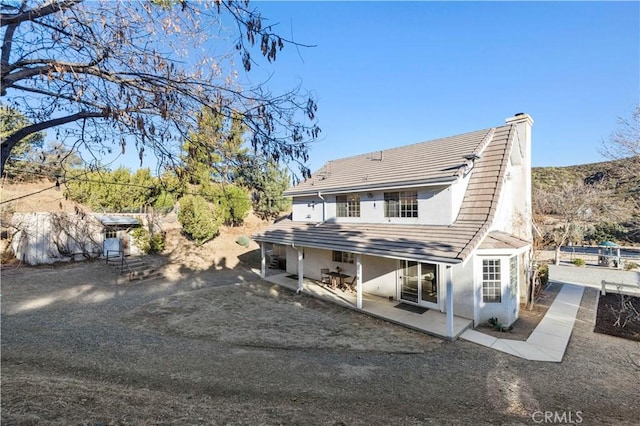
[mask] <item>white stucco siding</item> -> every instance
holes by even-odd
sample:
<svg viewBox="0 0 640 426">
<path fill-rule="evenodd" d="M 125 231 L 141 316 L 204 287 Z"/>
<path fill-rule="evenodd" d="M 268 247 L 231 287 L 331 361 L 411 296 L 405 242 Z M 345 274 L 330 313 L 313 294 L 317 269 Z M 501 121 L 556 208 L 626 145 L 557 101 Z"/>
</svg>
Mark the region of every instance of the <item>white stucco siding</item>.
<svg viewBox="0 0 640 426">
<path fill-rule="evenodd" d="M 419 202 L 419 215 L 418 224 L 441 225 L 449 225 L 453 223 L 461 206 L 454 204 L 463 202 L 461 197 L 457 200 L 459 188 L 457 187 L 458 182 L 450 186 L 435 188 L 431 188 L 418 192 Z"/>
<path fill-rule="evenodd" d="M 479 255 L 474 257 L 474 271 L 477 278 L 476 297 L 478 308 L 476 319 L 476 326 L 487 322 L 490 318 L 495 317 L 504 325 L 510 325 L 517 319 L 518 311 L 518 295 L 517 290 L 512 291 L 510 280 L 510 266 L 509 261 L 512 256 L 504 255 L 499 256 L 495 255 Z M 487 259 L 500 260 L 501 302 L 484 302 L 482 297 L 483 279 L 483 260 Z"/>
<path fill-rule="evenodd" d="M 513 210 L 512 233 L 524 239 L 531 240 L 532 236 L 531 222 L 532 218 L 530 167 L 528 170 L 526 162 L 511 168 L 511 188 Z M 513 188 L 519 188 L 515 191 Z"/>
<path fill-rule="evenodd" d="M 527 133 L 531 129 L 518 128 L 514 137 L 514 142 L 510 154 L 507 171 L 504 181 L 504 186 L 500 197 L 496 216 L 491 229 L 506 232 L 526 240 L 532 240 L 531 219 L 532 215 L 531 186 L 531 178 L 530 137 Z"/>
<path fill-rule="evenodd" d="M 399 266 L 399 261 L 395 259 L 391 259 L 368 256 L 362 256 L 362 262 L 363 284 L 363 292 L 384 297 L 396 297 L 397 270 Z"/>
<path fill-rule="evenodd" d="M 327 194 L 322 197 L 326 200 L 325 219 L 339 223 L 387 223 L 410 224 L 449 225 L 454 221 L 460 206 L 453 206 L 453 197 L 454 191 L 459 199 L 454 202 L 461 204 L 464 190 L 457 186 L 454 190 L 451 186 L 435 186 L 418 188 L 394 189 L 385 191 L 357 192 L 350 193 L 344 195 L 358 195 L 360 199 L 360 215 L 356 217 L 337 217 L 337 208 L 336 199 L 339 194 Z M 417 191 L 418 199 L 418 218 L 385 217 L 385 209 L 384 192 L 397 192 L 403 190 Z M 293 209 L 293 220 L 309 222 L 322 221 L 322 200 L 318 198 L 306 197 L 294 198 Z"/>
<path fill-rule="evenodd" d="M 297 250 L 290 246 L 286 248 L 286 272 L 289 274 L 297 274 L 298 270 L 298 257 L 297 259 L 298 254 Z"/>
<path fill-rule="evenodd" d="M 332 251 L 305 247 L 304 250 L 304 273 L 305 277 L 316 280 L 321 280 L 321 269 L 323 268 L 336 269 L 333 265 L 336 262 L 332 262 Z"/>
<path fill-rule="evenodd" d="M 453 223 L 459 214 L 462 203 L 465 196 L 470 179 L 472 173 L 468 173 L 466 176 L 460 179 L 449 187 L 451 192 L 450 197 L 451 198 L 448 203 L 451 207 L 448 218 L 447 217 L 448 223 L 436 223 L 439 224 L 448 225 Z"/>
<path fill-rule="evenodd" d="M 475 289 L 474 280 L 474 266 L 472 260 L 461 264 L 452 266 L 453 270 L 453 295 L 454 315 L 474 320 L 475 309 L 474 300 L 474 293 Z M 440 288 L 444 289 L 446 283 L 442 283 Z M 442 270 L 446 269 L 443 265 Z"/>
<path fill-rule="evenodd" d="M 297 197 L 293 199 L 292 212 L 292 220 L 304 222 L 322 222 L 324 218 L 323 215 L 323 200 L 318 197 Z"/>
</svg>

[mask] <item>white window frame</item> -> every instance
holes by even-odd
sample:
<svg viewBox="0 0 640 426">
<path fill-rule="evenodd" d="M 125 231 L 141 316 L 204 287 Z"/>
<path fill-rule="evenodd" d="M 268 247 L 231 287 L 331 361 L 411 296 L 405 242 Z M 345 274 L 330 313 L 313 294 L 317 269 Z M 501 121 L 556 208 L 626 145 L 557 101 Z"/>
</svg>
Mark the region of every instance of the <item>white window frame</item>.
<svg viewBox="0 0 640 426">
<path fill-rule="evenodd" d="M 360 194 L 347 194 L 343 195 L 336 195 L 336 217 L 360 217 L 361 211 L 360 198 Z"/>
<path fill-rule="evenodd" d="M 482 301 L 487 304 L 502 303 L 502 270 L 501 259 L 497 257 L 495 258 L 482 258 Z M 492 269 L 487 269 L 487 267 L 492 267 Z"/>
<path fill-rule="evenodd" d="M 519 268 L 518 255 L 514 255 L 509 258 L 509 282 L 511 294 L 512 298 L 513 297 L 517 296 L 518 292 L 519 282 Z"/>
<path fill-rule="evenodd" d="M 419 214 L 418 191 L 414 190 L 409 191 L 392 191 L 384 193 L 384 214 L 386 218 L 418 218 Z"/>
</svg>

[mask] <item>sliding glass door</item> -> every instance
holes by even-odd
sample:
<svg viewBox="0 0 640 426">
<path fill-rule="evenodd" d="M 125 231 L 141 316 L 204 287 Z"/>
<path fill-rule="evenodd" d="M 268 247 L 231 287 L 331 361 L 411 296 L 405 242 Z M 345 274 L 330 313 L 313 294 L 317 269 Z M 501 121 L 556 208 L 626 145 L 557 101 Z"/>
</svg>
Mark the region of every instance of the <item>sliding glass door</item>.
<svg viewBox="0 0 640 426">
<path fill-rule="evenodd" d="M 418 263 L 414 261 L 403 261 L 403 266 L 401 276 L 401 289 L 400 296 L 401 300 L 412 302 L 417 304 L 420 300 L 419 296 L 418 275 Z"/>
<path fill-rule="evenodd" d="M 438 304 L 438 286 L 437 265 L 412 261 L 404 260 L 402 266 L 400 273 L 400 300 L 420 305 L 437 308 Z"/>
</svg>

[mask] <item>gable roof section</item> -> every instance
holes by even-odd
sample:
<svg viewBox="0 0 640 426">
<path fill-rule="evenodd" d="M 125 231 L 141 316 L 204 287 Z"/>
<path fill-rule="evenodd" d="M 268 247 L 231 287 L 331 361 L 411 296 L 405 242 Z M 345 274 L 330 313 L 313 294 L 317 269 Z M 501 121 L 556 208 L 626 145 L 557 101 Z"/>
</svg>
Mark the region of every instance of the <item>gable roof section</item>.
<svg viewBox="0 0 640 426">
<path fill-rule="evenodd" d="M 480 154 L 493 135 L 494 129 L 486 129 L 459 135 L 341 159 L 330 161 L 308 179 L 284 192 L 286 196 L 314 195 L 320 192 L 326 193 L 365 190 L 395 186 L 404 186 L 451 182 L 455 180 L 460 169 L 466 162 L 465 157 Z"/>
<path fill-rule="evenodd" d="M 507 233 L 499 231 L 492 231 L 485 237 L 481 243 L 478 248 L 481 249 L 518 249 L 523 248 L 530 244 L 529 242 L 517 237 Z"/>
<path fill-rule="evenodd" d="M 475 132 L 476 144 L 474 149 L 481 151 L 481 156 L 475 163 L 458 217 L 454 223 L 448 226 L 427 225 L 373 224 L 339 223 L 334 222 L 314 223 L 294 222 L 289 218 L 276 222 L 266 230 L 253 236 L 256 240 L 274 243 L 343 251 L 369 255 L 452 264 L 463 262 L 483 240 L 487 234 L 496 212 L 507 169 L 509 153 L 513 143 L 515 125 L 510 124 L 486 131 Z M 442 169 L 442 166 L 428 167 L 424 169 Z M 450 147 L 451 151 L 460 152 L 465 151 Z M 458 139 L 454 138 L 446 138 L 450 143 Z"/>
</svg>

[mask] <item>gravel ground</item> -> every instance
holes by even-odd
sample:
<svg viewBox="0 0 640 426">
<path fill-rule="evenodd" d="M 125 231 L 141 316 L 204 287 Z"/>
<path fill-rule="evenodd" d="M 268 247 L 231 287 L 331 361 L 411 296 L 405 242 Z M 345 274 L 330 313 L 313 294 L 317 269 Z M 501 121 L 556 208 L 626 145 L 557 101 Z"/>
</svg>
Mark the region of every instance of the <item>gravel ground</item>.
<svg viewBox="0 0 640 426">
<path fill-rule="evenodd" d="M 447 342 L 260 282 L 243 268 L 213 270 L 172 280 L 119 284 L 104 264 L 95 262 L 52 268 L 22 268 L 2 272 L 2 425 L 233 424 L 463 424 L 521 424 L 562 423 L 634 425 L 640 421 L 640 344 L 593 332 L 597 292 L 591 288 L 585 291 L 571 341 L 562 363 L 530 362 L 465 341 Z"/>
</svg>

